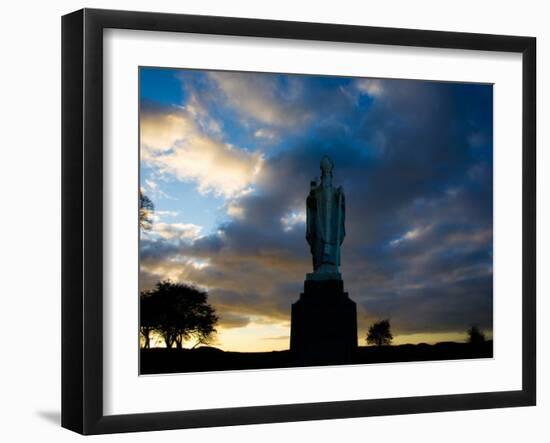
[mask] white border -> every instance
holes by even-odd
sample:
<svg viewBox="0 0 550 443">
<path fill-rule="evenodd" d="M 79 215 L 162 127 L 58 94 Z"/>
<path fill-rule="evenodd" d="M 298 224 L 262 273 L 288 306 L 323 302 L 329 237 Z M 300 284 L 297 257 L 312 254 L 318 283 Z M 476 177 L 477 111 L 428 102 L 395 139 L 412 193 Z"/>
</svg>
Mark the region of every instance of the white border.
<svg viewBox="0 0 550 443">
<path fill-rule="evenodd" d="M 521 316 L 521 215 L 522 211 L 521 148 L 521 55 L 517 54 L 298 41 L 121 30 L 105 30 L 104 35 L 104 353 L 104 414 L 118 414 L 259 405 L 512 390 L 521 389 Z M 485 82 L 494 84 L 494 320 L 495 354 L 494 359 L 417 363 L 185 374 L 140 377 L 137 373 L 138 249 L 136 221 L 137 201 L 135 193 L 138 181 L 138 77 L 138 65 L 212 69 L 301 73 Z"/>
</svg>

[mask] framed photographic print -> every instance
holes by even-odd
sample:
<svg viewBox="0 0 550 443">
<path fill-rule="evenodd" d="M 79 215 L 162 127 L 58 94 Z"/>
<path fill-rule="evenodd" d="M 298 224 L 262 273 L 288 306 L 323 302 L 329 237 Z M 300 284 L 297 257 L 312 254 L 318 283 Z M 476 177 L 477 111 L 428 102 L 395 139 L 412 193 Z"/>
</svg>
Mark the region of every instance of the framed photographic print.
<svg viewBox="0 0 550 443">
<path fill-rule="evenodd" d="M 535 78 L 536 42 L 534 38 L 249 19 L 84 9 L 62 17 L 62 171 L 63 175 L 62 426 L 84 434 L 92 434 L 534 405 L 536 398 L 535 275 L 536 239 Z"/>
</svg>

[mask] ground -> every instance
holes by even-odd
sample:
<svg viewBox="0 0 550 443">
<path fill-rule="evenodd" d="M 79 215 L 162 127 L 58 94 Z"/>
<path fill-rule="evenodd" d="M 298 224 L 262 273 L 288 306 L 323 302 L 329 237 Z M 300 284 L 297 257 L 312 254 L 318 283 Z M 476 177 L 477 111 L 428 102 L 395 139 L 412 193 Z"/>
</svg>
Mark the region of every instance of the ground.
<svg viewBox="0 0 550 443">
<path fill-rule="evenodd" d="M 140 374 L 178 373 L 229 370 L 261 369 L 272 368 L 284 368 L 301 366 L 294 362 L 290 351 L 255 352 L 248 353 L 236 352 L 227 352 L 211 347 L 202 347 L 194 349 L 169 349 L 163 348 L 141 349 Z M 423 344 L 375 347 L 371 346 L 358 348 L 350 364 L 391 363 L 416 361 L 452 360 L 461 359 L 484 358 L 493 358 L 493 341 L 488 341 L 480 345 L 474 346 L 466 343 L 444 342 L 433 345 Z M 332 361 L 326 364 L 334 364 Z"/>
</svg>

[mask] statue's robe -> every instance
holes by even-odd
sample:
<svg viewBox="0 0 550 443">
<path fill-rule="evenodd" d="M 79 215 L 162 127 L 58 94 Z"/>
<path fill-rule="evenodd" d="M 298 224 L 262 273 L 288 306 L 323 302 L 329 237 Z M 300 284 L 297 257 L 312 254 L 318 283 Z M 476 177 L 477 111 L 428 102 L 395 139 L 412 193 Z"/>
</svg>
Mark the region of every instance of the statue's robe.
<svg viewBox="0 0 550 443">
<path fill-rule="evenodd" d="M 307 210 L 306 233 L 306 238 L 309 244 L 313 259 L 313 267 L 315 271 L 322 267 L 321 271 L 326 270 L 329 272 L 338 272 L 338 267 L 340 264 L 340 247 L 343 241 L 345 234 L 345 200 L 344 193 L 341 187 L 336 188 L 329 186 L 317 185 L 313 182 L 312 187 L 306 201 Z"/>
</svg>

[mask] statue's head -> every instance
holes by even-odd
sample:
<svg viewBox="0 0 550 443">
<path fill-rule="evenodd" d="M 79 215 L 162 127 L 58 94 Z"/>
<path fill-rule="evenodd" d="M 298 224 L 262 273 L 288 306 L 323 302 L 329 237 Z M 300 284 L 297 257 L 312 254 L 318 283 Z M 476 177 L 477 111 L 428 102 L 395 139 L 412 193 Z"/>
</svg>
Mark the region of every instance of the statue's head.
<svg viewBox="0 0 550 443">
<path fill-rule="evenodd" d="M 332 175 L 332 170 L 334 166 L 332 161 L 326 154 L 321 160 L 320 167 L 323 174 L 323 175 L 328 174 L 328 175 Z"/>
</svg>

